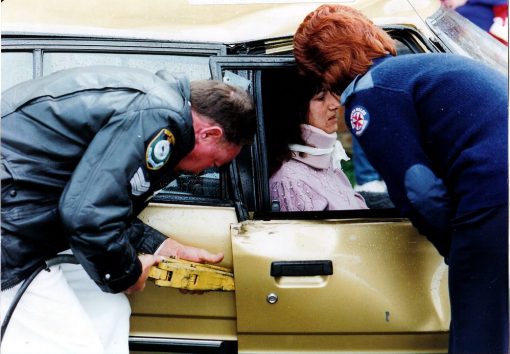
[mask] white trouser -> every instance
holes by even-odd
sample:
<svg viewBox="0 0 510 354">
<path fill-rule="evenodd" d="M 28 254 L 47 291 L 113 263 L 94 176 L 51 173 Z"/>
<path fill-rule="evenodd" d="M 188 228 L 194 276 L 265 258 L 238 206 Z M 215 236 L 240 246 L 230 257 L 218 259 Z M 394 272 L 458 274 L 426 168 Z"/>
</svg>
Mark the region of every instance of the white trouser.
<svg viewBox="0 0 510 354">
<path fill-rule="evenodd" d="M 81 265 L 63 264 L 51 267 L 51 271 L 42 271 L 33 281 L 20 300 L 12 316 L 4 336 L 0 350 L 2 354 L 21 353 L 36 353 L 66 354 L 77 353 L 96 354 L 129 354 L 128 344 L 130 308 L 127 298 L 123 293 L 117 294 L 104 293 L 88 276 Z M 2 321 L 20 285 L 1 292 L 1 309 Z"/>
</svg>

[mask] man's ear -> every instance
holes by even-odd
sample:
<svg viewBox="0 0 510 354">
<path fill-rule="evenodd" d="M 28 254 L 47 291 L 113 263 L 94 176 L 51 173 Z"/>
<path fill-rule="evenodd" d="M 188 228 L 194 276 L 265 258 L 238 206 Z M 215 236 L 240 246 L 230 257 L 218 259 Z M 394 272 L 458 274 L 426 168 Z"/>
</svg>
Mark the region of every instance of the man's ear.
<svg viewBox="0 0 510 354">
<path fill-rule="evenodd" d="M 211 140 L 215 141 L 218 140 L 223 137 L 223 130 L 221 127 L 217 126 L 210 126 L 212 127 L 207 127 L 202 129 L 199 134 L 200 138 L 203 140 Z"/>
</svg>

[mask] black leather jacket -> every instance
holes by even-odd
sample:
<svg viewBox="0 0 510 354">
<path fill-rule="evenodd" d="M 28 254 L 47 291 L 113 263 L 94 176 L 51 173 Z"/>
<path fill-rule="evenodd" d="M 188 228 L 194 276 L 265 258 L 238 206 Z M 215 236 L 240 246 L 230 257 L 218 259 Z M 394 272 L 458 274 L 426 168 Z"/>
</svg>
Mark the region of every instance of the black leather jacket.
<svg viewBox="0 0 510 354">
<path fill-rule="evenodd" d="M 2 94 L 1 138 L 2 142 L 2 240 L 1 245 L 2 289 L 12 287 L 24 279 L 45 260 L 70 247 L 89 275 L 105 292 L 121 292 L 136 282 L 141 273 L 141 264 L 137 257 L 137 252 L 153 253 L 166 237 L 135 218 L 155 191 L 167 184 L 177 162 L 194 147 L 194 138 L 189 97 L 189 83 L 186 79 L 164 75 L 165 79 L 142 70 L 106 66 L 71 69 L 17 85 Z"/>
</svg>

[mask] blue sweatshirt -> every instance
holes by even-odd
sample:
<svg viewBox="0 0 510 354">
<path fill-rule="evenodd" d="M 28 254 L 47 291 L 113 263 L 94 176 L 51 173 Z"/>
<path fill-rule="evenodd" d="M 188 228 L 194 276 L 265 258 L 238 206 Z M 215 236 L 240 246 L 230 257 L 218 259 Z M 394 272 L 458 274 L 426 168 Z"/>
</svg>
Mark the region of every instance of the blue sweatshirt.
<svg viewBox="0 0 510 354">
<path fill-rule="evenodd" d="M 424 235 L 447 232 L 453 218 L 484 208 L 505 204 L 508 199 L 508 95 L 507 78 L 491 68 L 467 58 L 449 54 L 436 54 L 389 56 L 376 59 L 373 66 L 365 75 L 357 77 L 343 92 L 341 100 L 345 107 L 346 123 L 360 143 L 370 161 L 386 181 L 391 199 L 404 216 L 408 217 Z"/>
</svg>

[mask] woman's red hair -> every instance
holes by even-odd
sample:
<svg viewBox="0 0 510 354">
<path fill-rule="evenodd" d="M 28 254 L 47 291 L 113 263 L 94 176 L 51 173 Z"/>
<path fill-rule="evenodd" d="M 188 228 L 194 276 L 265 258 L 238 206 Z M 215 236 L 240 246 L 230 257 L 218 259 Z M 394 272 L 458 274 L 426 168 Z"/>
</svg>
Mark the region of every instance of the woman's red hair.
<svg viewBox="0 0 510 354">
<path fill-rule="evenodd" d="M 357 74 L 364 74 L 373 63 L 373 59 L 389 54 L 396 55 L 395 45 L 391 37 L 360 12 L 350 7 L 339 5 L 322 5 L 305 17 L 294 37 L 294 54 L 300 72 L 314 79 L 323 81 L 327 88 L 338 92 L 343 90 Z"/>
</svg>

